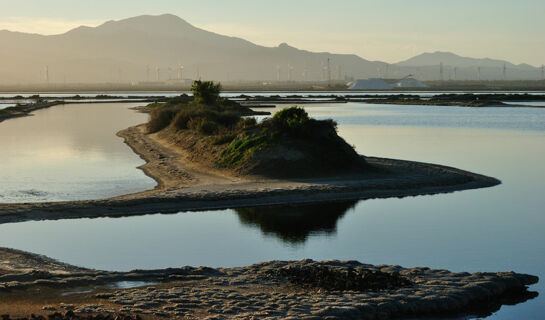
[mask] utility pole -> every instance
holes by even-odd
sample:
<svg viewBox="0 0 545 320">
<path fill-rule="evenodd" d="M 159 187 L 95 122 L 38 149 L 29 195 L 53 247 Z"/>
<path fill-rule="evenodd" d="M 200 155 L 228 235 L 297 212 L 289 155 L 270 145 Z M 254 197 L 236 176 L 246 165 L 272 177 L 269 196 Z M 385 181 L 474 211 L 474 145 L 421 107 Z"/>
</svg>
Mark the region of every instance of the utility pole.
<svg viewBox="0 0 545 320">
<path fill-rule="evenodd" d="M 291 65 L 292 64 L 288 63 L 288 81 L 292 81 L 292 73 L 294 69 Z"/>
<path fill-rule="evenodd" d="M 444 80 L 443 69 L 443 62 L 440 62 L 440 80 L 442 81 Z"/>
<path fill-rule="evenodd" d="M 481 67 L 477 67 L 477 77 L 478 81 L 481 81 Z"/>
<path fill-rule="evenodd" d="M 457 67 L 454 67 L 454 80 L 457 80 Z"/>
<path fill-rule="evenodd" d="M 178 80 L 183 80 L 183 72 L 184 66 L 182 65 L 180 65 L 178 71 Z"/>
<path fill-rule="evenodd" d="M 280 81 L 281 75 L 281 69 L 280 65 L 277 65 L 277 81 Z"/>
<path fill-rule="evenodd" d="M 331 87 L 331 73 L 330 62 L 330 58 L 327 59 L 327 64 L 328 80 L 328 87 Z"/>
<path fill-rule="evenodd" d="M 502 73 L 503 71 L 503 78 L 505 82 L 506 79 L 506 65 L 504 62 Z"/>
<path fill-rule="evenodd" d="M 47 65 L 45 68 L 45 79 L 46 83 L 50 84 L 49 83 L 49 70 Z"/>
</svg>

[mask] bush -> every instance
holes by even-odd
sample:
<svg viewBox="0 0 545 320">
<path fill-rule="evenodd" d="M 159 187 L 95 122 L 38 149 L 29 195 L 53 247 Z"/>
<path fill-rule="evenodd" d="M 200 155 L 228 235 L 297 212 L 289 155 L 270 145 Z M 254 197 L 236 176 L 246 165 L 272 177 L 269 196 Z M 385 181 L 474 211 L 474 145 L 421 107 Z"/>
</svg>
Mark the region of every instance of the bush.
<svg viewBox="0 0 545 320">
<path fill-rule="evenodd" d="M 147 124 L 147 129 L 149 133 L 157 132 L 167 127 L 172 121 L 176 116 L 179 110 L 179 107 L 164 107 L 158 106 L 160 107 L 153 108 L 150 114 L 150 118 Z"/>
<path fill-rule="evenodd" d="M 228 143 L 231 143 L 236 137 L 236 133 L 232 132 L 228 132 L 230 133 L 225 133 L 217 135 L 211 139 L 211 143 L 214 145 L 220 145 Z"/>
<path fill-rule="evenodd" d="M 274 115 L 265 125 L 270 126 L 273 132 L 280 133 L 284 133 L 294 135 L 298 135 L 304 131 L 306 126 L 310 119 L 309 119 L 308 115 L 304 109 L 296 106 L 291 107 L 283 109 Z"/>
<path fill-rule="evenodd" d="M 199 133 L 209 135 L 213 134 L 218 131 L 218 126 L 216 122 L 210 120 L 205 118 L 191 118 L 187 123 L 188 128 L 192 130 L 198 131 Z"/>
<path fill-rule="evenodd" d="M 237 124 L 237 128 L 240 129 L 244 130 L 251 129 L 256 127 L 257 123 L 256 119 L 252 117 L 247 117 L 249 118 L 244 118 L 240 120 Z"/>
<path fill-rule="evenodd" d="M 232 168 L 238 165 L 253 155 L 254 152 L 259 149 L 264 147 L 269 144 L 269 137 L 266 135 L 260 135 L 252 136 L 248 135 L 244 135 L 239 137 L 232 141 L 230 145 L 222 152 L 221 157 L 217 164 L 221 167 Z"/>
<path fill-rule="evenodd" d="M 192 85 L 191 90 L 194 96 L 194 102 L 197 104 L 216 105 L 219 100 L 219 96 L 221 89 L 221 83 L 215 83 L 211 81 L 207 81 L 195 80 Z"/>
<path fill-rule="evenodd" d="M 168 105 L 176 105 L 185 104 L 189 103 L 192 99 L 191 97 L 186 94 L 182 94 L 182 95 L 168 99 L 167 104 Z"/>
</svg>

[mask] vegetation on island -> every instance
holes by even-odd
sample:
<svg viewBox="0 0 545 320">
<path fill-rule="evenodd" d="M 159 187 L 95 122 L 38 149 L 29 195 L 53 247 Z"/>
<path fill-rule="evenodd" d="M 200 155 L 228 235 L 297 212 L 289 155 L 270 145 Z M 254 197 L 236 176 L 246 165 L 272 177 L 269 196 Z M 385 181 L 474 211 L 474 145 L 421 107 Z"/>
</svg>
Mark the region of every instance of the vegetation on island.
<svg viewBox="0 0 545 320">
<path fill-rule="evenodd" d="M 252 110 L 236 102 L 220 97 L 221 85 L 211 82 L 195 81 L 192 86 L 193 98 L 186 96 L 176 97 L 165 103 L 151 105 L 150 119 L 147 125 L 148 133 L 158 133 L 163 137 L 168 138 L 192 153 L 194 161 L 207 162 L 214 167 L 233 170 L 241 174 L 254 174 L 277 177 L 303 177 L 321 174 L 331 174 L 366 169 L 367 165 L 363 157 L 357 154 L 353 148 L 337 135 L 337 124 L 332 120 L 318 120 L 310 118 L 304 109 L 296 106 L 283 109 L 270 117 L 258 122 L 254 117 L 246 117 L 252 114 Z"/>
</svg>

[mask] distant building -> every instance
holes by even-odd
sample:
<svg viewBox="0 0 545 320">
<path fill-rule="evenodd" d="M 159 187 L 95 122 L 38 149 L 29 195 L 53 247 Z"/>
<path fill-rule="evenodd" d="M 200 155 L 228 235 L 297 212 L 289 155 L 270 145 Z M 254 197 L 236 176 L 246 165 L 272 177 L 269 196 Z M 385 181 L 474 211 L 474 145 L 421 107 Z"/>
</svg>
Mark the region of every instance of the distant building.
<svg viewBox="0 0 545 320">
<path fill-rule="evenodd" d="M 410 77 L 406 77 L 401 79 L 384 79 L 378 78 L 360 79 L 355 81 L 348 84 L 348 90 L 389 90 L 397 88 L 427 88 L 427 85 L 413 78 Z"/>
<path fill-rule="evenodd" d="M 375 78 L 371 78 L 367 79 L 361 79 L 354 81 L 356 82 L 349 83 L 348 89 L 351 90 L 386 90 L 393 89 L 393 86 L 389 84 L 385 81 L 383 79 Z"/>
<path fill-rule="evenodd" d="M 425 84 L 413 78 L 408 77 L 406 78 L 396 80 L 393 84 L 394 87 L 399 88 L 425 88 L 429 87 Z"/>
</svg>

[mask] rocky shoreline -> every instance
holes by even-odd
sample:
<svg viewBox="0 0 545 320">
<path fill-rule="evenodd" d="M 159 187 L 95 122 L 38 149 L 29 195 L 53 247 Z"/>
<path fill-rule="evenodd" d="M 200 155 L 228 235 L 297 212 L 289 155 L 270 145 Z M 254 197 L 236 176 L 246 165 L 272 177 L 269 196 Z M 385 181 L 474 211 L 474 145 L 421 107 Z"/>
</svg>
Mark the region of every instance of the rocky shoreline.
<svg viewBox="0 0 545 320">
<path fill-rule="evenodd" d="M 0 310 L 15 310 L 14 301 L 20 304 L 31 299 L 28 310 L 45 316 L 57 314 L 58 319 L 62 319 L 60 312 L 69 311 L 79 316 L 99 315 L 124 315 L 128 319 L 144 318 L 211 319 L 386 319 L 405 316 L 468 314 L 485 315 L 498 309 L 502 304 L 521 302 L 535 297 L 538 293 L 529 292 L 526 287 L 537 282 L 538 277 L 510 272 L 484 273 L 453 272 L 422 267 L 404 268 L 400 266 L 363 264 L 356 261 L 342 261 L 332 260 L 319 262 L 308 259 L 299 261 L 270 261 L 244 267 L 226 268 L 190 267 L 170 268 L 162 270 L 135 270 L 128 272 L 109 272 L 72 267 L 41 256 L 9 249 L 0 249 L 0 257 L 6 262 L 0 269 Z M 124 281 L 141 281 L 140 287 L 121 289 L 109 286 Z M 12 317 L 22 317 L 27 315 L 15 312 Z M 48 298 L 40 299 L 41 294 Z M 32 264 L 34 258 L 39 260 Z"/>
</svg>

